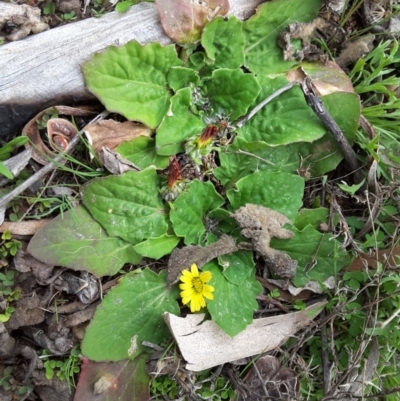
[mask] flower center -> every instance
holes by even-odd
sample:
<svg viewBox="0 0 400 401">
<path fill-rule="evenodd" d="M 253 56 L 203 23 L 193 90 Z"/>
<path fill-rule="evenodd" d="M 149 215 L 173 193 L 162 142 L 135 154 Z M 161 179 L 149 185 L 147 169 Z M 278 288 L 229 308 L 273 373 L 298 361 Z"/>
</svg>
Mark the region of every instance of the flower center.
<svg viewBox="0 0 400 401">
<path fill-rule="evenodd" d="M 203 284 L 202 280 L 198 277 L 196 277 L 192 279 L 192 283 L 195 291 L 198 293 L 202 293 L 203 291 Z"/>
</svg>

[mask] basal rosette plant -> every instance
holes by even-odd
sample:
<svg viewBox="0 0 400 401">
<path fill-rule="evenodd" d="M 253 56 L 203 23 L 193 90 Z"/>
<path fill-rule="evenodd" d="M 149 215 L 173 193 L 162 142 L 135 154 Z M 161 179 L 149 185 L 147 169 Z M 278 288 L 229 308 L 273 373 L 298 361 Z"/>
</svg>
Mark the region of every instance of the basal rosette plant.
<svg viewBox="0 0 400 401">
<path fill-rule="evenodd" d="M 140 166 L 142 170 L 92 180 L 83 188 L 83 205 L 76 212 L 82 220 L 78 225 L 73 213 L 65 213 L 62 225 L 68 224 L 69 230 L 61 230 L 61 222 L 56 219 L 46 227 L 52 236 L 39 232 L 31 241 L 30 252 L 39 259 L 76 269 L 86 269 L 99 276 L 116 274 L 125 263 L 137 264 L 142 257 L 157 259 L 170 254 L 179 244 L 204 246 L 216 242 L 223 232 L 240 242 L 244 240 L 230 213 L 249 203 L 264 206 L 284 214 L 291 222 L 292 239 L 273 239 L 270 246 L 288 253 L 298 264 L 294 284 L 300 286 L 311 280 L 322 282 L 337 272 L 348 260 L 335 238 L 316 229 L 327 217 L 322 209 L 301 212 L 305 176 L 314 177 L 335 169 L 343 157 L 336 143 L 306 103 L 301 88 L 294 86 L 269 103 L 238 129 L 237 122 L 262 100 L 289 83 L 287 72 L 298 67 L 297 61 L 284 61 L 277 40 L 278 34 L 291 22 L 306 22 L 316 17 L 321 1 L 276 0 L 264 4 L 252 18 L 243 22 L 234 17 L 213 19 L 204 29 L 198 49 L 190 54 L 183 49 L 180 58 L 174 45 L 164 46 L 154 43 L 143 46 L 134 41 L 120 47 L 110 47 L 83 65 L 83 73 L 89 90 L 96 95 L 108 110 L 147 125 L 155 130 L 154 138 L 138 138 L 117 148 L 123 157 Z M 111 360 L 133 359 L 144 351 L 143 340 L 158 343 L 170 335 L 162 317 L 163 312 L 180 313 L 178 284 L 168 285 L 166 269 L 156 273 L 146 268 L 126 274 L 118 285 L 107 293 L 88 328 L 82 346 L 83 354 L 93 360 Z M 261 288 L 255 276 L 253 251 L 239 250 L 210 261 L 202 267 L 205 289 L 198 293 L 207 298 L 207 308 L 212 320 L 233 337 L 252 322 Z M 323 103 L 351 143 L 355 135 L 360 111 L 359 99 L 354 93 L 340 91 L 322 96 Z M 169 180 L 160 173 L 169 157 L 185 155 L 192 161 L 194 172 L 190 180 Z M 196 294 L 185 292 L 182 300 L 194 311 L 205 305 L 204 298 L 193 300 Z M 305 70 L 327 71 L 326 65 L 303 64 Z M 196 276 L 189 262 L 183 277 Z"/>
</svg>

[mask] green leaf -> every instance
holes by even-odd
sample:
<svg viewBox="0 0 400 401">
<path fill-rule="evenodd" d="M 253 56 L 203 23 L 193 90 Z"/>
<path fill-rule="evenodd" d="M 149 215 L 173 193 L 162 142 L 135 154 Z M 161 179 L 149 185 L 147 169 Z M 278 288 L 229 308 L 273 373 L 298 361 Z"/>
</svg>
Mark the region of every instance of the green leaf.
<svg viewBox="0 0 400 401">
<path fill-rule="evenodd" d="M 300 160 L 299 152 L 300 148 L 300 144 L 291 144 L 284 146 L 271 146 L 262 141 L 252 142 L 247 142 L 242 138 L 236 137 L 232 145 L 228 146 L 225 151 L 219 153 L 220 163 L 220 167 L 214 169 L 214 174 L 227 189 L 231 188 L 238 180 L 255 172 L 270 171 L 294 172 L 299 168 Z M 310 149 L 307 148 L 307 154 Z"/>
<path fill-rule="evenodd" d="M 116 4 L 115 11 L 121 13 L 126 12 L 132 5 L 132 1 L 123 1 Z"/>
<path fill-rule="evenodd" d="M 140 342 L 145 340 L 156 344 L 169 337 L 170 333 L 162 318 L 162 313 L 167 312 L 174 314 L 179 314 L 180 310 L 176 300 L 179 296 L 177 289 L 172 290 L 167 287 L 165 270 L 157 274 L 147 268 L 142 271 L 126 274 L 119 285 L 111 289 L 104 298 L 87 329 L 82 345 L 82 353 L 91 360 L 99 361 L 103 360 L 116 361 L 127 359 L 133 359 L 146 349 Z"/>
<path fill-rule="evenodd" d="M 354 93 L 340 92 L 337 92 L 321 97 L 325 107 L 335 120 L 348 140 L 352 143 L 355 137 L 358 127 L 361 108 L 358 95 Z"/>
<path fill-rule="evenodd" d="M 5 166 L 3 162 L 0 161 L 0 174 L 6 177 L 6 178 L 10 180 L 14 178 L 14 177 L 10 170 Z"/>
<path fill-rule="evenodd" d="M 328 208 L 321 207 L 316 209 L 303 209 L 299 212 L 294 221 L 294 225 L 297 229 L 301 231 L 308 225 L 310 225 L 317 230 L 318 230 L 321 223 L 328 223 L 329 212 Z"/>
<path fill-rule="evenodd" d="M 87 270 L 97 277 L 101 277 L 107 275 L 111 276 L 117 273 L 122 266 L 126 263 L 138 264 L 141 258 L 132 245 L 117 237 L 109 237 L 100 224 L 95 221 L 84 207 L 81 206 L 58 216 L 36 233 L 31 240 L 28 247 L 28 252 L 36 258 L 46 264 L 66 267 L 75 270 Z"/>
<path fill-rule="evenodd" d="M 191 92 L 190 88 L 184 88 L 177 91 L 170 101 L 170 106 L 159 127 L 156 134 L 156 147 L 158 155 L 169 156 L 184 151 L 183 142 L 193 136 L 199 136 L 207 125 L 198 117 L 192 114 L 189 110 L 191 99 Z"/>
<path fill-rule="evenodd" d="M 154 169 L 147 169 L 139 172 L 130 171 L 118 176 L 94 179 L 84 186 L 83 202 L 93 216 L 106 230 L 109 235 L 118 236 L 135 245 L 144 239 L 161 236 L 167 232 L 166 213 L 159 192 L 158 178 Z"/>
<path fill-rule="evenodd" d="M 249 275 L 253 272 L 254 264 L 253 256 L 253 252 L 249 251 L 239 251 L 234 253 L 230 254 L 223 255 L 218 258 L 219 264 L 223 269 L 223 274 L 227 280 L 231 283 L 239 286 L 248 279 Z"/>
<path fill-rule="evenodd" d="M 169 163 L 169 157 L 160 156 L 156 153 L 155 144 L 155 140 L 144 136 L 140 136 L 130 141 L 124 142 L 117 147 L 116 150 L 122 156 L 136 165 L 142 169 L 152 166 L 154 166 L 159 169 L 163 169 L 167 167 Z"/>
<path fill-rule="evenodd" d="M 201 182 L 195 179 L 185 188 L 184 192 L 181 193 L 173 204 L 170 213 L 170 218 L 176 235 L 184 238 L 185 245 L 194 244 L 200 244 L 205 240 L 206 229 L 204 225 L 204 221 L 208 212 L 219 207 L 224 203 L 224 199 L 217 193 L 211 182 Z"/>
<path fill-rule="evenodd" d="M 342 191 L 349 193 L 352 195 L 353 195 L 364 185 L 365 179 L 364 179 L 358 184 L 354 184 L 350 186 L 346 184 L 341 184 L 339 183 L 337 184 Z"/>
<path fill-rule="evenodd" d="M 229 115 L 230 120 L 234 120 L 241 116 L 245 115 L 250 105 L 254 103 L 261 89 L 257 79 L 251 74 L 244 73 L 241 69 L 228 69 L 222 68 L 217 70 L 213 71 L 211 78 L 205 79 L 204 83 L 205 93 L 209 98 L 211 104 L 217 112 L 223 112 Z"/>
<path fill-rule="evenodd" d="M 167 77 L 169 85 L 174 92 L 176 92 L 181 89 L 190 85 L 188 84 L 194 84 L 194 86 L 198 86 L 200 79 L 198 72 L 192 69 L 178 66 L 179 67 L 172 67 L 169 72 Z"/>
<path fill-rule="evenodd" d="M 238 131 L 238 135 L 249 142 L 259 141 L 263 141 L 271 145 L 280 145 L 303 141 L 311 142 L 322 137 L 327 132 L 323 125 L 306 102 L 302 91 L 297 85 L 289 90 L 280 95 L 265 106 Z M 258 104 L 277 90 L 286 85 L 289 81 L 284 77 L 280 77 L 272 79 L 264 76 L 258 76 L 258 80 L 262 88 L 262 90 L 254 105 Z"/>
<path fill-rule="evenodd" d="M 263 4 L 255 15 L 243 23 L 243 30 L 245 37 L 245 66 L 252 72 L 265 75 L 279 73 L 285 73 L 298 62 L 294 61 L 283 61 L 282 49 L 278 46 L 278 36 L 280 32 L 286 28 L 288 24 L 295 22 L 307 22 L 312 20 L 317 17 L 320 7 L 321 0 L 310 0 L 306 1 L 290 0 L 275 0 Z"/>
<path fill-rule="evenodd" d="M 247 325 L 253 321 L 253 313 L 259 308 L 255 298 L 260 294 L 263 289 L 255 277 L 254 271 L 247 276 L 246 280 L 239 285 L 232 284 L 225 278 L 217 264 L 210 262 L 203 267 L 203 271 L 210 271 L 212 274 L 212 280 L 208 283 L 215 288 L 214 295 L 214 300 L 207 302 L 207 308 L 213 320 L 216 324 L 228 334 L 233 337 L 245 329 Z"/>
<path fill-rule="evenodd" d="M 9 158 L 12 152 L 19 147 L 25 145 L 29 140 L 29 138 L 25 136 L 20 136 L 13 139 L 7 143 L 3 145 L 0 149 L 0 161 L 3 161 Z"/>
<path fill-rule="evenodd" d="M 316 230 L 311 225 L 307 225 L 301 232 L 292 226 L 292 231 L 296 234 L 290 239 L 281 240 L 274 238 L 271 241 L 270 247 L 288 253 L 291 258 L 298 261 L 298 265 L 296 275 L 293 280 L 294 286 L 301 287 L 313 280 L 321 283 L 331 276 L 336 276 L 337 272 L 349 262 L 349 257 L 346 251 L 340 247 L 340 243 L 329 234 L 323 234 Z"/>
<path fill-rule="evenodd" d="M 182 65 L 178 57 L 174 45 L 162 46 L 158 43 L 152 43 L 142 46 L 137 41 L 132 41 L 121 47 L 109 47 L 106 51 L 94 55 L 91 60 L 83 64 L 83 72 L 88 89 L 104 104 L 107 110 L 120 113 L 128 119 L 140 121 L 152 128 L 158 127 L 162 118 L 168 109 L 168 101 L 171 97 L 167 82 L 167 75 L 171 67 Z"/>
<path fill-rule="evenodd" d="M 234 210 L 239 208 L 247 203 L 251 203 L 264 206 L 285 214 L 291 220 L 293 220 L 302 204 L 304 188 L 304 180 L 298 176 L 281 172 L 256 172 L 238 181 L 236 184 L 237 189 L 231 189 L 227 191 L 227 196 Z"/>
<path fill-rule="evenodd" d="M 204 29 L 201 39 L 201 43 L 208 57 L 213 63 L 213 68 L 226 68 L 235 69 L 241 67 L 244 62 L 244 37 L 242 31 L 242 22 L 235 17 L 231 16 L 227 19 L 220 17 L 213 19 Z"/>
<path fill-rule="evenodd" d="M 138 244 L 134 247 L 135 251 L 142 256 L 158 260 L 163 256 L 171 253 L 174 248 L 179 244 L 180 238 L 173 235 L 169 235 L 165 234 L 165 235 L 155 238 L 150 238 L 145 241 Z"/>
</svg>

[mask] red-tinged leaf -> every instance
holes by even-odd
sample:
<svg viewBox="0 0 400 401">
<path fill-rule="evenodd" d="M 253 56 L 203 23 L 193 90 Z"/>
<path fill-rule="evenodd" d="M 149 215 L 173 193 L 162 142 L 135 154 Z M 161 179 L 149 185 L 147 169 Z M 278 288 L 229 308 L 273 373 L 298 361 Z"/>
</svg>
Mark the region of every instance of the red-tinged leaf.
<svg viewBox="0 0 400 401">
<path fill-rule="evenodd" d="M 190 0 L 156 0 L 155 3 L 160 14 L 161 23 L 166 34 L 173 40 L 178 43 L 192 43 L 199 40 L 204 26 L 213 19 L 218 16 L 224 16 L 229 10 L 229 4 L 228 0 L 206 0 L 202 1 Z"/>
<path fill-rule="evenodd" d="M 173 188 L 176 182 L 180 182 L 182 179 L 181 170 L 179 162 L 176 157 L 177 156 L 174 156 L 170 158 L 169 168 L 168 179 L 168 186 L 171 190 Z"/>
<path fill-rule="evenodd" d="M 125 360 L 117 362 L 93 362 L 84 357 L 81 367 L 81 372 L 74 400 L 75 401 L 147 401 L 150 397 L 149 383 L 150 379 L 145 370 L 146 356 L 142 354 L 133 360 Z"/>
</svg>

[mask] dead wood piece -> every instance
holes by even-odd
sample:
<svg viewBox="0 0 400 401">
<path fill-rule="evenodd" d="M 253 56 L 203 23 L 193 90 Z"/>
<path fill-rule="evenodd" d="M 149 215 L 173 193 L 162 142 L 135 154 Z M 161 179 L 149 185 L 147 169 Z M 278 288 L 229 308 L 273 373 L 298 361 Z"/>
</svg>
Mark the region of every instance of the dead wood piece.
<svg viewBox="0 0 400 401">
<path fill-rule="evenodd" d="M 234 238 L 227 235 L 223 234 L 218 241 L 213 244 L 204 247 L 191 245 L 181 248 L 182 249 L 175 248 L 170 257 L 168 262 L 167 281 L 168 285 L 171 286 L 179 281 L 179 277 L 183 269 L 188 269 L 192 264 L 196 264 L 198 268 L 200 268 L 213 259 L 224 254 L 232 253 L 238 250 Z"/>
<path fill-rule="evenodd" d="M 21 171 L 25 168 L 29 161 L 32 155 L 33 150 L 31 149 L 26 149 L 26 150 L 18 154 L 3 162 L 4 166 L 5 166 L 9 169 L 12 174 L 14 178 L 18 176 Z M 5 177 L 0 177 L 0 187 L 5 185 L 5 184 L 9 182 L 9 181 L 10 180 Z"/>
<path fill-rule="evenodd" d="M 177 343 L 184 358 L 187 362 L 186 368 L 193 371 L 199 371 L 243 358 L 260 354 L 274 349 L 284 342 L 302 328 L 307 326 L 322 309 L 327 301 L 321 301 L 301 311 L 288 314 L 255 320 L 241 332 L 232 338 L 227 334 L 214 322 L 210 320 L 204 321 L 205 314 L 192 314 L 182 318 L 169 313 L 164 313 L 163 317 Z"/>
<path fill-rule="evenodd" d="M 14 235 L 22 235 L 26 236 L 33 235 L 42 227 L 51 221 L 53 219 L 42 219 L 40 220 L 36 220 L 16 222 L 5 222 L 0 225 L 0 232 L 9 231 Z"/>
<path fill-rule="evenodd" d="M 283 239 L 288 239 L 294 236 L 292 232 L 281 227 L 290 221 L 285 215 L 276 211 L 260 205 L 247 204 L 237 210 L 232 215 L 242 229 L 241 234 L 247 238 L 251 239 L 254 250 L 259 253 L 273 273 L 285 278 L 292 278 L 296 273 L 297 261 L 292 260 L 287 253 L 270 248 L 270 242 L 272 237 Z"/>
<path fill-rule="evenodd" d="M 125 13 L 112 12 L 100 18 L 92 18 L 69 24 L 29 37 L 22 41 L 9 43 L 0 47 L 0 69 L 2 76 L 0 83 L 0 136 L 12 133 L 37 112 L 46 107 L 67 102 L 90 99 L 94 97 L 86 89 L 80 66 L 95 53 L 111 45 L 120 46 L 134 39 L 142 44 L 158 42 L 164 45 L 172 43 L 170 39 L 165 35 L 159 21 L 159 15 L 153 3 L 141 3 L 132 7 Z M 242 18 L 248 18 L 264 0 L 230 0 L 230 14 Z M 0 15 L 2 5 L 0 1 Z"/>
</svg>

